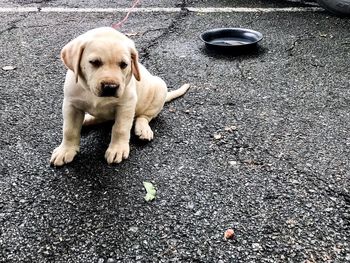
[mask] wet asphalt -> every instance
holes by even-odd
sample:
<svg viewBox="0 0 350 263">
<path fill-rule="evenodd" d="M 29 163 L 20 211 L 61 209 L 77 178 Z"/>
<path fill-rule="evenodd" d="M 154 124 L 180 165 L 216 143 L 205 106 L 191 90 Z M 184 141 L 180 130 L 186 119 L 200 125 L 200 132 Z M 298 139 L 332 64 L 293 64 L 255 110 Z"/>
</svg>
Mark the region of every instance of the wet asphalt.
<svg viewBox="0 0 350 263">
<path fill-rule="evenodd" d="M 193 86 L 185 96 L 166 105 L 160 115 L 151 123 L 156 138 L 151 142 L 145 143 L 132 136 L 130 158 L 118 165 L 108 166 L 103 157 L 109 143 L 111 123 L 83 129 L 80 153 L 72 163 L 59 169 L 49 166 L 50 153 L 61 141 L 63 85 L 65 70 L 59 58 L 60 49 L 72 38 L 92 28 L 108 25 L 123 18 L 126 13 L 0 13 L 0 67 L 13 66 L 13 70 L 0 70 L 0 106 L 1 122 L 0 145 L 0 262 L 94 262 L 98 263 L 131 262 L 350 262 L 350 132 L 350 86 L 349 78 L 350 44 L 349 19 L 336 17 L 322 10 L 302 12 L 199 13 L 186 11 L 186 7 L 266 7 L 270 8 L 316 6 L 315 2 L 281 1 L 209 1 L 143 1 L 140 7 L 183 7 L 182 12 L 133 13 L 120 31 L 130 33 L 139 51 L 142 63 L 153 73 L 163 78 L 172 90 L 187 82 Z M 206 50 L 198 35 L 205 30 L 216 27 L 245 27 L 260 31 L 265 37 L 255 52 L 233 56 L 217 54 Z M 111 1 L 6 1 L 0 3 L 0 8 L 17 6 L 56 7 L 116 7 Z M 144 181 L 152 182 L 158 191 L 154 202 L 145 202 Z M 231 227 L 235 232 L 233 240 L 224 240 L 224 231 Z M 130 1 L 119 1 L 117 7 L 130 7 Z"/>
</svg>

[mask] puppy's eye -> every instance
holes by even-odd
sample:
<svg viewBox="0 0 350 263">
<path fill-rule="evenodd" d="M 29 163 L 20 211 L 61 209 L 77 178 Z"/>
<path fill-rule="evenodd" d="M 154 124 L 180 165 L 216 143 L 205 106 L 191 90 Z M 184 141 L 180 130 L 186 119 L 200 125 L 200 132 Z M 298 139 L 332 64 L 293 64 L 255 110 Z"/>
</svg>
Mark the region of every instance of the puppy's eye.
<svg viewBox="0 0 350 263">
<path fill-rule="evenodd" d="M 121 62 L 120 65 L 121 69 L 124 69 L 129 65 L 125 62 Z"/>
<path fill-rule="evenodd" d="M 98 59 L 92 59 L 94 60 L 90 60 L 89 63 L 95 67 L 100 67 L 102 65 L 102 61 Z"/>
</svg>

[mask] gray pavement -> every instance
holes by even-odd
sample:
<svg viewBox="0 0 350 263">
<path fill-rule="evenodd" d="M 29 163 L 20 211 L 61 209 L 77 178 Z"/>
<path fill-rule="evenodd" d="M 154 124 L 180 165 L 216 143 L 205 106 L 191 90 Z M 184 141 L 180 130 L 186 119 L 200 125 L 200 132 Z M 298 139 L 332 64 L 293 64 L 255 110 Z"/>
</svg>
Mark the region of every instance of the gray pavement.
<svg viewBox="0 0 350 263">
<path fill-rule="evenodd" d="M 186 82 L 193 84 L 191 90 L 183 97 L 166 105 L 159 117 L 151 123 L 156 135 L 154 141 L 146 144 L 132 137 L 130 158 L 119 165 L 109 166 L 103 157 L 109 142 L 111 123 L 82 130 L 81 151 L 72 164 L 56 170 L 48 165 L 51 152 L 60 142 L 62 121 L 61 108 L 65 70 L 59 58 L 60 48 L 73 37 L 91 28 L 108 25 L 123 18 L 125 13 L 0 13 L 0 66 L 15 66 L 16 70 L 0 71 L 1 148 L 0 153 L 0 262 L 303 262 L 350 262 L 350 178 L 349 165 L 350 131 L 349 76 L 350 46 L 349 19 L 333 17 L 325 12 L 215 13 L 133 13 L 121 31 L 139 33 L 133 37 L 140 52 L 142 62 L 154 73 L 165 79 L 171 90 Z M 247 27 L 263 32 L 264 38 L 256 54 L 237 56 L 223 56 L 207 52 L 198 38 L 199 33 L 209 28 L 222 26 Z M 110 1 L 62 1 L 2 1 L 0 7 L 13 6 L 113 7 Z M 188 3 L 177 1 L 143 1 L 142 6 L 164 7 L 189 6 L 201 7 L 228 6 L 229 1 L 194 1 Z M 230 6 L 267 7 L 305 6 L 295 1 L 254 1 L 247 5 L 240 1 L 230 1 Z M 149 204 L 144 201 L 143 181 L 153 182 L 157 189 L 157 199 Z M 223 234 L 229 227 L 235 229 L 235 239 L 223 240 Z M 120 1 L 120 6 L 129 7 L 130 1 Z"/>
<path fill-rule="evenodd" d="M 187 7 L 233 7 L 237 6 L 242 7 L 279 7 L 302 6 L 307 6 L 314 5 L 315 0 L 307 0 L 303 1 L 299 0 L 289 0 L 284 1 L 276 0 L 271 0 L 267 1 L 263 0 L 254 0 L 250 1 L 240 0 L 223 0 L 219 1 L 215 0 L 190 0 L 186 1 L 178 0 L 164 0 L 160 1 L 156 0 L 142 0 L 137 7 L 174 7 L 183 5 L 184 2 Z M 84 0 L 80 1 L 72 0 L 4 0 L 0 2 L 0 7 L 21 7 L 26 6 L 49 7 L 69 7 L 73 8 L 90 7 L 126 8 L 130 7 L 133 1 L 128 0 L 110 1 Z"/>
</svg>

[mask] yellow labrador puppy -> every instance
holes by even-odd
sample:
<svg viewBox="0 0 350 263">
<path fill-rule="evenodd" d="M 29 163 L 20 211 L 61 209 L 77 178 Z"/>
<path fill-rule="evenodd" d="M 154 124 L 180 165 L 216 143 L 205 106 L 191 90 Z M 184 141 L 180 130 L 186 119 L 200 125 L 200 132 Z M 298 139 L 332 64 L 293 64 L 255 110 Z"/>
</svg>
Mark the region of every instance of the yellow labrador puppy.
<svg viewBox="0 0 350 263">
<path fill-rule="evenodd" d="M 129 155 L 129 146 L 130 132 L 135 118 L 135 134 L 144 140 L 152 140 L 154 135 L 148 123 L 157 116 L 163 107 L 164 103 L 182 95 L 188 90 L 189 85 L 185 84 L 179 89 L 169 92 L 165 83 L 161 78 L 151 75 L 138 61 L 138 54 L 135 48 L 134 42 L 121 33 L 112 28 L 103 27 L 88 31 L 69 42 L 61 51 L 61 57 L 68 70 L 66 76 L 64 87 L 63 116 L 64 120 L 63 127 L 63 139 L 59 147 L 54 150 L 50 161 L 53 166 L 61 166 L 72 161 L 79 150 L 81 125 L 89 125 L 103 122 L 109 120 L 115 120 L 112 130 L 111 140 L 105 155 L 108 164 L 119 163 Z"/>
</svg>

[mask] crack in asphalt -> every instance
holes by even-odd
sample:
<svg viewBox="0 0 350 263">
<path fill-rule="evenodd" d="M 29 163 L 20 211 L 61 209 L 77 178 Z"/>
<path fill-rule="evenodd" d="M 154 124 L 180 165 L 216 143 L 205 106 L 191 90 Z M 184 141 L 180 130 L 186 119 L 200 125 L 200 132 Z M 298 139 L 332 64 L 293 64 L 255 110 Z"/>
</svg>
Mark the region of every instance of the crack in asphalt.
<svg viewBox="0 0 350 263">
<path fill-rule="evenodd" d="M 29 13 L 28 14 L 24 14 L 20 19 L 15 19 L 17 20 L 11 21 L 11 22 L 9 26 L 10 27 L 4 28 L 6 29 L 0 31 L 0 35 L 1 35 L 6 32 L 9 32 L 15 29 L 18 29 L 19 28 L 17 24 L 23 21 L 28 17 Z"/>
<path fill-rule="evenodd" d="M 167 27 L 159 27 L 161 28 L 148 29 L 142 32 L 141 35 L 142 36 L 143 36 L 149 33 L 158 31 L 167 30 Z"/>
<path fill-rule="evenodd" d="M 316 36 L 308 36 L 300 35 L 302 36 L 297 36 L 296 38 L 289 47 L 284 50 L 288 53 L 288 56 L 293 56 L 295 55 L 294 52 L 301 43 L 306 41 L 315 40 Z"/>
<path fill-rule="evenodd" d="M 11 26 L 7 28 L 1 31 L 0 30 L 0 35 L 6 32 L 9 32 L 13 30 L 13 29 L 17 29 L 18 28 L 17 25 L 9 25 Z"/>
<path fill-rule="evenodd" d="M 172 20 L 169 26 L 164 28 L 164 29 L 163 33 L 158 36 L 150 41 L 148 45 L 144 47 L 139 51 L 141 59 L 140 58 L 141 63 L 145 63 L 145 61 L 149 58 L 152 47 L 153 48 L 157 46 L 161 40 L 165 38 L 179 29 L 178 25 L 182 22 L 184 18 L 188 16 L 189 12 L 186 7 L 187 1 L 183 0 L 181 4 L 178 6 L 182 9 L 181 10 Z"/>
</svg>

